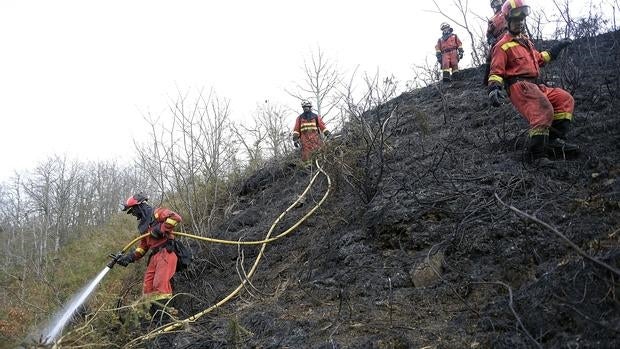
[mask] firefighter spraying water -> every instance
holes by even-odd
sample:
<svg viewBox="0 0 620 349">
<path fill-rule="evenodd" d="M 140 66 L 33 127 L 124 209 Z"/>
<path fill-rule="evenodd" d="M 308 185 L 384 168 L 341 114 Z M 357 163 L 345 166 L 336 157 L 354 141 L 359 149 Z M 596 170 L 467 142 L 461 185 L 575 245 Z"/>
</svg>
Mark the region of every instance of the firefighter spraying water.
<svg viewBox="0 0 620 349">
<path fill-rule="evenodd" d="M 181 247 L 179 242 L 174 241 L 173 229 L 182 218 L 176 213 L 166 208 L 153 208 L 145 202 L 149 199 L 144 195 L 139 193 L 130 197 L 122 207 L 123 211 L 134 216 L 138 219 L 138 230 L 142 234 L 135 239 L 119 252 L 110 254 L 111 260 L 102 271 L 79 292 L 68 303 L 53 319 L 51 323 L 40 336 L 39 341 L 46 345 L 55 343 L 64 329 L 78 310 L 85 302 L 108 272 L 117 264 L 125 267 L 141 258 L 149 249 L 151 254 L 145 275 L 143 294 L 152 303 L 150 313 L 153 318 L 159 313 L 158 319 L 162 322 L 167 322 L 169 313 L 174 309 L 168 307 L 167 311 L 163 311 L 172 293 L 172 288 L 170 280 L 178 267 L 178 254 Z M 140 241 L 138 246 L 131 251 L 127 251 L 136 241 Z"/>
</svg>

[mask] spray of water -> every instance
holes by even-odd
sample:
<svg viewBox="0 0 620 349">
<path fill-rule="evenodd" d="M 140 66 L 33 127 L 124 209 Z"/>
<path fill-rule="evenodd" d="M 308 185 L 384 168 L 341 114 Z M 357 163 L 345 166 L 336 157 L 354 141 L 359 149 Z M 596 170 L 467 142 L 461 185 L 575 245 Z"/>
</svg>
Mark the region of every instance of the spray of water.
<svg viewBox="0 0 620 349">
<path fill-rule="evenodd" d="M 56 314 L 50 324 L 42 334 L 42 338 L 44 339 L 44 344 L 53 344 L 64 328 L 71 319 L 76 311 L 87 299 L 94 290 L 95 288 L 111 268 L 106 266 L 91 282 L 80 291 L 65 305 L 61 311 Z"/>
</svg>

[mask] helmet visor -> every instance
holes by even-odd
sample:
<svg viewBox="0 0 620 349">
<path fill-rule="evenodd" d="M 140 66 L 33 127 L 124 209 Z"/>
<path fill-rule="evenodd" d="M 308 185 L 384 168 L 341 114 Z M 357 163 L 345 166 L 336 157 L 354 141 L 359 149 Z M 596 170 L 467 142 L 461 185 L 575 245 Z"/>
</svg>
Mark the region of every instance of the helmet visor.
<svg viewBox="0 0 620 349">
<path fill-rule="evenodd" d="M 511 18 L 524 18 L 530 14 L 530 7 L 528 6 L 522 6 L 510 10 L 509 13 L 508 17 Z"/>
</svg>

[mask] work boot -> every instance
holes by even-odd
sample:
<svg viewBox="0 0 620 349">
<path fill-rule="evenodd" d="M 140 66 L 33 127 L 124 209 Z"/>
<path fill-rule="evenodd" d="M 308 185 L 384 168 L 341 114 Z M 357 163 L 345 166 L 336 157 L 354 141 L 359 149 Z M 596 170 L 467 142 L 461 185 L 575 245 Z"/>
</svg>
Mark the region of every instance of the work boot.
<svg viewBox="0 0 620 349">
<path fill-rule="evenodd" d="M 534 159 L 532 163 L 534 167 L 539 168 L 546 168 L 553 167 L 553 161 L 546 157 L 540 157 L 542 158 L 538 158 Z"/>
<path fill-rule="evenodd" d="M 450 82 L 451 80 L 451 73 L 448 71 L 443 71 L 443 82 Z"/>
<path fill-rule="evenodd" d="M 560 120 L 554 120 L 549 130 L 549 139 L 552 140 L 557 138 L 566 139 L 566 137 L 569 131 L 571 121 L 567 119 L 562 119 Z"/>
<path fill-rule="evenodd" d="M 551 140 L 550 140 L 546 146 L 546 149 L 549 154 L 554 156 L 557 158 L 563 157 L 567 155 L 575 154 L 579 152 L 579 147 L 574 144 L 566 142 L 563 138 L 556 138 Z"/>
<path fill-rule="evenodd" d="M 529 150 L 532 157 L 532 164 L 536 167 L 550 167 L 554 164 L 547 156 L 545 151 L 545 147 L 548 140 L 548 135 L 535 135 L 530 137 L 530 141 Z"/>
<path fill-rule="evenodd" d="M 563 119 L 553 121 L 552 125 L 550 128 L 549 141 L 546 147 L 547 153 L 558 158 L 562 157 L 579 152 L 579 147 L 574 144 L 566 142 L 566 136 L 570 128 L 570 120 Z"/>
</svg>

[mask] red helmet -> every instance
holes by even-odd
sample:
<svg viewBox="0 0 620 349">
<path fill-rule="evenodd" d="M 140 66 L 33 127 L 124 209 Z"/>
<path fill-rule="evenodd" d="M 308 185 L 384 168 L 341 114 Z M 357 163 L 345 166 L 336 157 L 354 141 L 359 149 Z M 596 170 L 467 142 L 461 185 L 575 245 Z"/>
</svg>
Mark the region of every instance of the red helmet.
<svg viewBox="0 0 620 349">
<path fill-rule="evenodd" d="M 526 5 L 524 0 L 506 0 L 502 6 L 501 11 L 506 19 L 522 19 L 530 14 L 530 8 Z"/>
<path fill-rule="evenodd" d="M 141 193 L 137 193 L 128 198 L 123 206 L 122 211 L 127 211 L 128 214 L 130 214 L 132 210 L 132 208 L 141 204 L 147 201 L 148 201 L 148 197 L 145 195 Z"/>
</svg>

